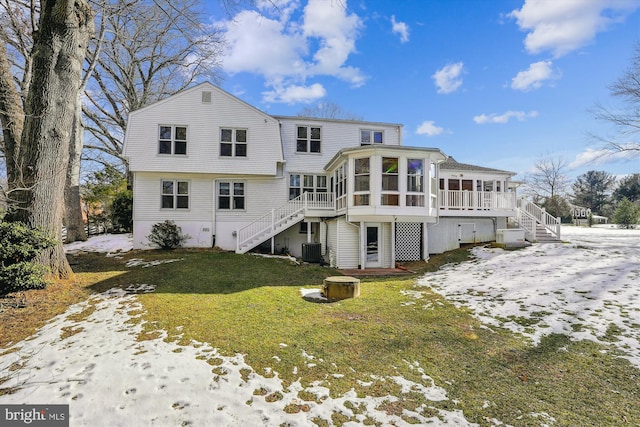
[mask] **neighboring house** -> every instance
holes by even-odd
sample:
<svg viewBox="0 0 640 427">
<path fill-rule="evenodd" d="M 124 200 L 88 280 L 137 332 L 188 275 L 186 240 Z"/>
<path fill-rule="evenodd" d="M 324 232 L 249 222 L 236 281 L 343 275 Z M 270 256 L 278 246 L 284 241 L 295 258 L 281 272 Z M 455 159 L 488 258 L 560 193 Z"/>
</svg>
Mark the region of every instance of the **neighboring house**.
<svg viewBox="0 0 640 427">
<path fill-rule="evenodd" d="M 570 204 L 572 218 L 574 225 L 588 225 L 590 216 L 593 224 L 608 224 L 608 217 L 592 214 L 591 208 L 583 207 L 579 206 Z"/>
<path fill-rule="evenodd" d="M 278 116 L 270 116 L 207 82 L 130 114 L 123 152 L 133 174 L 134 210 L 134 248 L 148 248 L 147 236 L 153 224 L 166 220 L 174 220 L 190 238 L 185 245 L 191 247 L 217 247 L 243 253 L 262 245 L 272 252 L 287 252 L 298 257 L 322 257 L 336 268 L 390 268 L 398 261 L 427 259 L 430 253 L 439 253 L 459 247 L 460 243 L 493 241 L 499 228 L 507 228 L 507 217 L 533 218 L 536 214 L 522 213 L 509 182 L 514 173 L 458 163 L 446 156 L 440 149 L 402 146 L 402 124 Z"/>
</svg>

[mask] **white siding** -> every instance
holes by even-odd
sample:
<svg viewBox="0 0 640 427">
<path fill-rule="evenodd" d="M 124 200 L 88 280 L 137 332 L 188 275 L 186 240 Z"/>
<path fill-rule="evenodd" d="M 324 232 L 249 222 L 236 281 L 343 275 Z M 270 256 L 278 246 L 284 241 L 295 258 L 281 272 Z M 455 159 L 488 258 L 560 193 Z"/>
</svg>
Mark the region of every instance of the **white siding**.
<svg viewBox="0 0 640 427">
<path fill-rule="evenodd" d="M 384 145 L 400 145 L 401 131 L 400 125 L 359 122 L 318 120 L 301 118 L 288 118 L 278 117 L 281 122 L 281 130 L 284 156 L 287 162 L 286 166 L 289 173 L 298 172 L 323 174 L 323 168 L 340 149 L 360 146 L 360 129 L 375 129 L 384 131 Z M 321 153 L 296 153 L 297 126 L 310 126 L 321 127 Z"/>
<path fill-rule="evenodd" d="M 461 243 L 473 243 L 473 238 L 472 231 L 475 226 L 475 242 L 478 243 L 495 241 L 496 236 L 495 229 L 506 228 L 506 218 L 497 218 L 494 225 L 494 219 L 490 218 L 458 217 L 441 217 L 438 223 L 433 225 L 428 225 L 428 248 L 430 254 L 436 254 L 459 248 Z M 458 240 L 462 237 L 462 241 Z"/>
<path fill-rule="evenodd" d="M 291 255 L 300 258 L 302 257 L 302 245 L 307 242 L 307 233 L 300 233 L 301 223 L 296 223 L 286 230 L 277 235 L 275 239 L 275 245 L 276 251 L 280 251 L 281 249 L 286 247 Z M 310 227 L 312 228 L 311 241 L 310 243 L 320 243 L 319 226 L 320 223 L 310 223 Z"/>
<path fill-rule="evenodd" d="M 343 217 L 333 220 L 327 221 L 327 258 L 332 268 L 358 268 L 360 264 L 359 255 L 359 227 L 348 224 Z"/>
<path fill-rule="evenodd" d="M 381 229 L 382 237 L 381 254 L 381 264 L 382 268 L 391 268 L 395 267 L 395 263 L 392 257 L 392 247 L 394 244 L 392 237 L 392 231 L 391 229 L 393 225 L 392 223 L 383 223 Z"/>
<path fill-rule="evenodd" d="M 337 268 L 358 268 L 360 265 L 360 252 L 359 248 L 360 244 L 360 231 L 359 226 L 355 226 L 346 222 L 343 218 L 339 218 L 337 222 L 338 228 L 338 246 L 339 244 L 337 263 Z"/>
<path fill-rule="evenodd" d="M 184 245 L 188 247 L 211 247 L 215 235 L 215 245 L 227 250 L 236 250 L 236 241 L 234 231 L 286 202 L 285 191 L 285 180 L 281 178 L 261 178 L 241 179 L 205 174 L 153 173 L 139 172 L 135 174 L 134 185 L 134 244 L 136 248 L 148 247 L 146 237 L 150 232 L 153 224 L 167 220 L 174 220 L 185 232 L 193 237 Z M 245 210 L 241 211 L 216 210 L 216 182 L 221 180 L 227 181 L 231 180 L 245 183 Z M 161 179 L 174 179 L 189 181 L 189 209 L 161 209 Z"/>
<path fill-rule="evenodd" d="M 127 129 L 123 154 L 128 158 L 131 171 L 166 171 L 200 173 L 252 174 L 276 175 L 277 163 L 283 160 L 278 121 L 212 85 L 205 83 L 179 93 L 165 100 L 131 113 Z M 187 127 L 187 155 L 158 155 L 159 125 L 178 125 Z M 247 129 L 247 157 L 220 157 L 220 127 Z M 202 103 L 202 91 L 212 92 L 212 103 Z"/>
<path fill-rule="evenodd" d="M 327 230 L 327 239 L 326 256 L 330 265 L 330 267 L 335 268 L 337 264 L 338 250 L 337 241 L 338 243 L 338 220 L 331 220 L 326 222 Z"/>
</svg>

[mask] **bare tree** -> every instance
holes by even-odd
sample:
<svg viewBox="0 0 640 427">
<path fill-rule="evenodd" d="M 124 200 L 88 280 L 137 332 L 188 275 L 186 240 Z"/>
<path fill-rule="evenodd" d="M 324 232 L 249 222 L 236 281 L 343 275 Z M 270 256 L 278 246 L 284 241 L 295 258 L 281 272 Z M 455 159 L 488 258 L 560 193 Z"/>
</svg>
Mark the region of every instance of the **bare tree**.
<svg viewBox="0 0 640 427">
<path fill-rule="evenodd" d="M 537 203 L 541 203 L 548 199 L 557 196 L 564 196 L 571 181 L 566 174 L 567 164 L 563 159 L 559 159 L 548 157 L 543 157 L 538 159 L 535 163 L 533 172 L 526 174 L 524 179 L 525 185 L 524 191 Z"/>
<path fill-rule="evenodd" d="M 88 0 L 97 13 L 98 30 L 89 47 L 77 100 L 72 134 L 69 143 L 69 160 L 65 193 L 65 224 L 67 228 L 67 242 L 86 239 L 80 199 L 80 168 L 86 128 L 89 135 L 88 153 L 90 158 L 106 164 L 125 162 L 121 156 L 123 138 L 129 112 L 170 95 L 186 87 L 198 78 L 215 78 L 221 45 L 218 32 L 203 23 L 203 15 L 198 10 L 199 0 L 137 0 L 124 2 L 120 0 Z M 7 61 L 4 68 L 14 70 L 13 80 L 18 90 L 13 93 L 19 97 L 11 100 L 8 95 L 3 97 L 8 105 L 0 104 L 3 110 L 22 106 L 17 99 L 26 100 L 31 79 L 33 35 L 37 29 L 40 1 L 20 2 L 13 0 L 0 0 L 0 12 L 8 18 L 9 25 L 0 28 L 0 36 L 10 48 L 8 54 L 0 54 L 0 61 Z M 12 177 L 15 168 L 11 161 L 16 155 L 12 152 L 6 152 L 7 174 Z M 20 121 L 2 121 L 3 131 L 12 126 L 22 127 Z M 0 149 L 4 154 L 7 149 L 3 143 Z M 20 145 L 8 144 L 8 150 Z M 5 135 L 4 141 L 9 137 L 12 133 Z"/>
<path fill-rule="evenodd" d="M 301 117 L 307 117 L 331 119 L 335 119 L 359 121 L 363 120 L 362 117 L 343 110 L 339 105 L 331 101 L 321 101 L 310 106 L 303 108 L 297 115 Z"/>
<path fill-rule="evenodd" d="M 623 75 L 609 87 L 611 95 L 620 100 L 622 104 L 617 108 L 612 108 L 599 104 L 595 106 L 594 113 L 596 118 L 611 123 L 616 131 L 613 136 L 592 135 L 592 137 L 603 144 L 603 154 L 622 152 L 636 153 L 640 157 L 640 142 L 638 138 L 640 134 L 640 42 L 635 47 L 631 65 Z"/>
<path fill-rule="evenodd" d="M 33 47 L 29 55 L 29 67 L 22 70 L 23 75 L 32 74 L 28 81 L 28 88 L 16 85 L 13 68 L 7 66 L 10 61 L 0 61 L 0 96 L 2 105 L 12 107 L 0 110 L 2 120 L 5 153 L 13 153 L 7 159 L 10 192 L 12 209 L 8 214 L 9 220 L 25 222 L 28 226 L 42 228 L 54 236 L 59 235 L 63 212 L 62 204 L 72 127 L 77 93 L 81 82 L 82 68 L 89 40 L 94 30 L 93 13 L 85 0 L 42 0 L 38 22 L 38 31 L 33 33 Z M 58 245 L 40 254 L 39 261 L 50 268 L 54 277 L 69 277 L 72 273 L 65 256 L 62 245 Z M 29 16 L 34 29 L 35 12 L 32 7 Z M 7 42 L 4 38 L 0 42 L 8 58 Z M 26 93 L 23 106 L 16 101 Z M 21 121 L 23 125 L 22 129 L 10 126 Z"/>
<path fill-rule="evenodd" d="M 32 4 L 28 7 L 24 4 L 9 0 L 2 0 L 0 4 L 0 12 L 3 17 L 3 24 L 0 28 L 0 80 L 0 122 L 3 132 L 3 138 L 0 147 L 4 156 L 7 176 L 7 190 L 9 194 L 19 178 L 19 165 L 15 162 L 20 151 L 21 138 L 24 121 L 25 100 L 31 82 L 32 64 L 33 31 L 36 26 L 35 18 L 37 14 L 36 7 Z"/>
<path fill-rule="evenodd" d="M 128 4 L 126 10 L 102 16 L 102 24 L 105 28 L 105 36 L 99 53 L 90 52 L 95 56 L 95 69 L 87 86 L 83 107 L 84 123 L 89 138 L 85 141 L 85 154 L 93 160 L 105 163 L 120 163 L 126 167 L 126 160 L 121 156 L 123 140 L 129 113 L 169 96 L 187 87 L 199 79 L 217 80 L 218 61 L 223 43 L 219 31 L 205 24 L 198 0 L 140 0 Z"/>
</svg>

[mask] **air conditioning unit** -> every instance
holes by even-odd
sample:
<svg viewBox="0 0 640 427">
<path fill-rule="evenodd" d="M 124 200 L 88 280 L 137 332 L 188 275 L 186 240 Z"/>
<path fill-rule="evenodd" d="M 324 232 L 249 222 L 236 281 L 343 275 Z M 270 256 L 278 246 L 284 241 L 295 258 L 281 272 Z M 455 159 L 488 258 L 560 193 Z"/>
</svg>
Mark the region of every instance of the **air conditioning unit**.
<svg viewBox="0 0 640 427">
<path fill-rule="evenodd" d="M 302 258 L 303 262 L 314 263 L 322 263 L 321 243 L 302 243 Z"/>
</svg>

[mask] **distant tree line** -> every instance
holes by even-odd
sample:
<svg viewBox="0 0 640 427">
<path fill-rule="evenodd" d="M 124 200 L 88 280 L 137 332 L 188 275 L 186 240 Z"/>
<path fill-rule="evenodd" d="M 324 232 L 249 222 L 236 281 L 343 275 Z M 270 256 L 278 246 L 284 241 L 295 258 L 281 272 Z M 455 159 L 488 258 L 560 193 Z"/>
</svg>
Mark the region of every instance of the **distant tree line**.
<svg viewBox="0 0 640 427">
<path fill-rule="evenodd" d="M 591 170 L 579 176 L 572 183 L 567 173 L 568 164 L 560 159 L 542 158 L 535 163 L 534 171 L 525 176 L 523 193 L 534 202 L 542 206 L 553 216 L 562 218 L 565 223 L 572 220 L 572 207 L 579 207 L 587 209 L 594 215 L 607 217 L 624 226 L 635 225 L 640 215 L 640 173 L 629 175 L 617 180 L 613 175 L 603 171 Z"/>
</svg>

